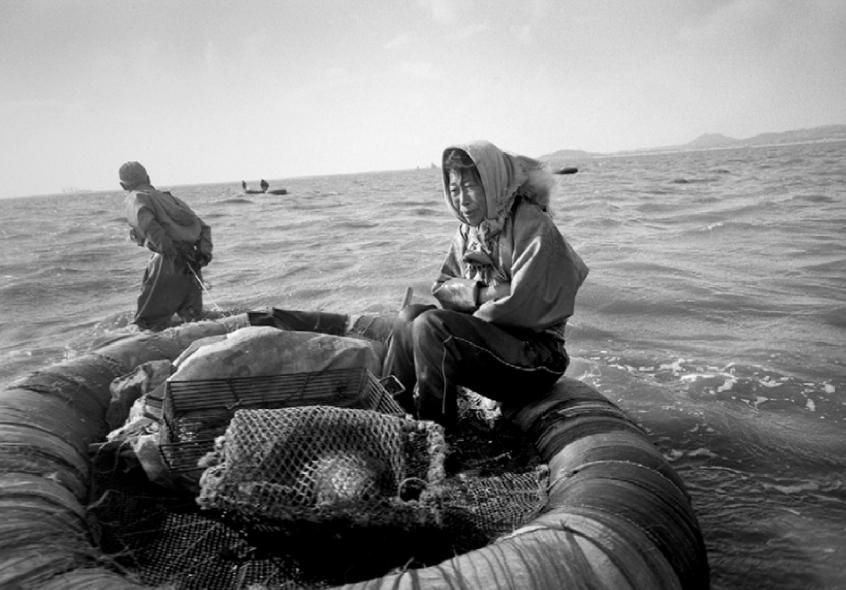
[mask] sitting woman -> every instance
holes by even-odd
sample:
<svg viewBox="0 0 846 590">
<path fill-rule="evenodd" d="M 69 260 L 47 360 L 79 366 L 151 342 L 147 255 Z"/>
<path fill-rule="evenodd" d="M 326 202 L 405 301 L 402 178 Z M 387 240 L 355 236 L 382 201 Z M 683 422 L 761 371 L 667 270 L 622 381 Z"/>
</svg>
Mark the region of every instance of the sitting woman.
<svg viewBox="0 0 846 590">
<path fill-rule="evenodd" d="M 457 389 L 460 385 L 491 399 L 515 405 L 546 392 L 563 374 L 569 363 L 564 337 L 565 324 L 574 311 L 575 296 L 589 269 L 560 233 L 547 210 L 555 178 L 538 160 L 505 153 L 489 142 L 481 141 L 447 148 L 443 155 L 443 179 L 446 203 L 460 223 L 432 291 L 441 308 L 413 306 L 407 310 L 406 319 L 394 332 L 389 370 L 407 387 L 402 403 L 420 419 L 436 420 L 449 429 L 457 420 Z"/>
</svg>

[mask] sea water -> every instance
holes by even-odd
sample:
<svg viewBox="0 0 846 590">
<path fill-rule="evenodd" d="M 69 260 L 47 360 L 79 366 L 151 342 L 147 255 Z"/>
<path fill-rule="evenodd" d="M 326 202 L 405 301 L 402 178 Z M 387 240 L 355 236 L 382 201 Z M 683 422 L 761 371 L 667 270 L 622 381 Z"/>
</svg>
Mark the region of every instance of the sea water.
<svg viewBox="0 0 846 590">
<path fill-rule="evenodd" d="M 559 177 L 553 208 L 557 225 L 591 268 L 568 327 L 568 349 L 573 359 L 567 375 L 590 383 L 642 425 L 687 484 L 704 533 L 715 588 L 846 588 L 846 211 L 846 141 L 795 145 L 591 158 L 577 163 L 579 173 Z M 275 307 L 343 312 L 396 312 L 407 287 L 413 287 L 415 301 L 431 302 L 430 289 L 457 223 L 443 202 L 439 169 L 414 170 L 284 179 L 271 183 L 288 189 L 289 195 L 243 195 L 239 178 L 224 184 L 169 187 L 213 227 L 214 259 L 206 271 L 206 309 L 220 314 Z M 122 211 L 123 191 L 0 200 L 0 385 L 77 354 L 133 329 L 130 323 L 148 254 L 130 241 Z"/>
</svg>

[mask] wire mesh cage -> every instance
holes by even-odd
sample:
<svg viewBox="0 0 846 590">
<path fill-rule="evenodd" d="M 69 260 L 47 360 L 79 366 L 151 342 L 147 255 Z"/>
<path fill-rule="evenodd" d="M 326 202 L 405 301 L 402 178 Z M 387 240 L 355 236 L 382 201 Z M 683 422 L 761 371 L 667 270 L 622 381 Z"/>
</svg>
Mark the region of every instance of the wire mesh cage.
<svg viewBox="0 0 846 590">
<path fill-rule="evenodd" d="M 274 409 L 314 405 L 375 410 L 385 414 L 401 416 L 404 412 L 380 380 L 364 367 L 264 376 L 237 377 L 222 379 L 179 381 L 168 381 L 165 390 L 162 413 L 160 449 L 168 466 L 173 473 L 197 471 L 199 459 L 213 449 L 215 438 L 223 434 L 238 409 Z"/>
<path fill-rule="evenodd" d="M 266 529 L 276 523 L 295 521 L 327 522 L 342 519 L 351 523 L 417 525 L 422 521 L 438 518 L 434 503 L 445 475 L 443 466 L 446 450 L 443 428 L 438 424 L 385 414 L 377 411 L 323 406 L 308 406 L 270 410 L 238 410 L 215 450 L 202 460 L 210 466 L 201 477 L 201 490 L 197 502 L 202 508 L 237 514 L 243 522 Z"/>
</svg>

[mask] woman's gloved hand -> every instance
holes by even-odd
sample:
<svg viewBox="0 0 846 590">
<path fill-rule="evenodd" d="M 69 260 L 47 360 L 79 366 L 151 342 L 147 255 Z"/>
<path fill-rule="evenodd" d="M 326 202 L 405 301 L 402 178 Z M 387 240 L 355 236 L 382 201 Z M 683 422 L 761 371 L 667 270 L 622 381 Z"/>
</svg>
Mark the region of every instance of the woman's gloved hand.
<svg viewBox="0 0 846 590">
<path fill-rule="evenodd" d="M 491 285 L 479 285 L 478 294 L 478 304 L 480 305 L 489 301 L 493 301 L 504 297 L 510 295 L 510 283 L 495 284 Z"/>
</svg>

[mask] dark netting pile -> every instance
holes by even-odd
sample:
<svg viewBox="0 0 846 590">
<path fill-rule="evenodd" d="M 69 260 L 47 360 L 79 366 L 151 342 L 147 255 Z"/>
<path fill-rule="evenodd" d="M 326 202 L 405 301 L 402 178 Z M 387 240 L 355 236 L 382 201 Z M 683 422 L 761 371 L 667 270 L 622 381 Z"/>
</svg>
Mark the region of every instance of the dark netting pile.
<svg viewBox="0 0 846 590">
<path fill-rule="evenodd" d="M 383 576 L 391 572 L 427 566 L 486 545 L 534 518 L 546 503 L 547 471 L 528 442 L 471 392 L 465 392 L 459 428 L 445 436 L 440 426 L 398 415 L 395 403 L 377 381 L 374 393 L 351 396 L 364 401 L 351 408 L 314 403 L 292 407 L 277 402 L 267 383 L 245 387 L 249 391 L 262 390 L 263 401 L 228 407 L 203 405 L 201 391 L 191 388 L 191 441 L 171 435 L 169 451 L 178 469 L 200 469 L 184 463 L 185 457 L 199 455 L 204 470 L 198 486 L 164 488 L 151 484 L 131 455 L 95 455 L 91 510 L 103 549 L 136 580 L 148 585 L 170 585 L 176 588 L 227 589 L 231 588 L 316 589 Z M 358 375 L 350 374 L 354 388 L 374 389 L 373 379 L 361 382 Z M 329 391 L 319 392 L 312 381 L 310 400 L 329 400 Z M 214 391 L 233 390 L 216 382 L 208 399 L 214 400 Z M 170 416 L 171 434 L 175 425 L 186 416 Z M 337 394 L 338 380 L 323 380 Z M 221 414 L 229 418 L 221 431 Z M 193 446 L 204 440 L 200 454 Z M 175 407 L 172 398 L 164 407 Z"/>
</svg>

